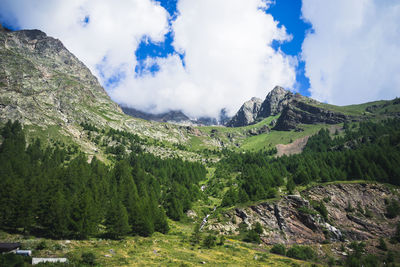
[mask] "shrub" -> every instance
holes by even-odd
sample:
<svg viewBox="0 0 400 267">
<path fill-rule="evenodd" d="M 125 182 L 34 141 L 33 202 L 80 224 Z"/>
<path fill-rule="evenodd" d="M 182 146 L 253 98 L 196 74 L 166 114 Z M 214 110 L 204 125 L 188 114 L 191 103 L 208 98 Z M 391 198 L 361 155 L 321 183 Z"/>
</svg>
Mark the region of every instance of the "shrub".
<svg viewBox="0 0 400 267">
<path fill-rule="evenodd" d="M 311 247 L 298 245 L 294 245 L 287 251 L 286 256 L 297 259 L 304 260 L 310 260 L 314 258 L 315 257 L 315 253 L 313 249 Z"/>
<path fill-rule="evenodd" d="M 386 207 L 386 216 L 389 218 L 393 218 L 397 217 L 400 213 L 400 206 L 398 202 L 399 201 L 393 200 L 391 201 L 390 201 Z"/>
<path fill-rule="evenodd" d="M 206 236 L 206 237 L 203 241 L 203 246 L 207 248 L 211 248 L 215 246 L 216 244 L 216 238 L 215 236 L 210 234 L 211 235 Z"/>
<path fill-rule="evenodd" d="M 277 244 L 273 246 L 270 250 L 271 253 L 273 253 L 285 256 L 286 254 L 286 248 L 284 244 Z"/>
<path fill-rule="evenodd" d="M 379 241 L 379 245 L 377 247 L 382 250 L 386 251 L 387 249 L 387 245 L 384 239 L 381 237 Z"/>
<path fill-rule="evenodd" d="M 225 236 L 221 235 L 220 238 L 219 242 L 218 243 L 219 246 L 223 246 L 225 241 Z"/>
<path fill-rule="evenodd" d="M 43 240 L 37 244 L 36 249 L 39 250 L 43 250 L 47 248 L 48 247 L 46 242 L 47 241 Z"/>
<path fill-rule="evenodd" d="M 328 212 L 326 207 L 323 202 L 320 202 L 315 208 L 321 215 L 326 221 L 328 218 Z"/>
<path fill-rule="evenodd" d="M 260 243 L 261 240 L 258 233 L 253 229 L 249 231 L 248 232 L 244 239 L 242 240 L 246 242 Z"/>
<path fill-rule="evenodd" d="M 87 253 L 83 253 L 81 257 L 82 258 L 81 261 L 82 263 L 90 265 L 94 265 L 96 264 L 96 260 L 95 255 L 91 252 L 85 252 Z"/>
<path fill-rule="evenodd" d="M 31 257 L 22 256 L 11 253 L 6 253 L 8 254 L 0 254 L 0 266 L 17 267 L 30 266 Z"/>
<path fill-rule="evenodd" d="M 256 233 L 261 234 L 263 233 L 263 229 L 260 223 L 258 221 L 255 225 L 254 229 Z"/>
</svg>

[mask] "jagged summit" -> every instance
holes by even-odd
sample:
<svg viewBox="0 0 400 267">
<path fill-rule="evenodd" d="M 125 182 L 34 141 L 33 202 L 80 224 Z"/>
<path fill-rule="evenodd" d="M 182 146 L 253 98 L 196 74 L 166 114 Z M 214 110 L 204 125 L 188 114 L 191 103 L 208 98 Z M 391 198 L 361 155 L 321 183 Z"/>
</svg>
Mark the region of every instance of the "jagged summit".
<svg viewBox="0 0 400 267">
<path fill-rule="evenodd" d="M 265 117 L 276 115 L 281 112 L 286 105 L 293 99 L 293 93 L 279 86 L 275 86 L 273 90 L 269 92 L 265 100 L 263 102 L 261 99 L 254 97 L 250 100 L 244 103 L 237 113 L 232 118 L 225 126 L 232 127 L 236 127 L 245 126 L 251 124 L 255 122 L 260 118 L 267 118 Z"/>
<path fill-rule="evenodd" d="M 283 109 L 293 98 L 294 94 L 291 92 L 279 86 L 275 86 L 273 90 L 269 92 L 266 98 L 262 104 L 258 114 L 257 113 L 257 117 L 263 117 L 273 116 L 279 114 Z"/>
<path fill-rule="evenodd" d="M 262 102 L 262 100 L 258 98 L 254 97 L 250 100 L 246 102 L 245 102 L 236 114 L 229 122 L 228 120 L 227 126 L 231 127 L 235 127 L 247 125 L 254 123 L 258 115 Z"/>
</svg>

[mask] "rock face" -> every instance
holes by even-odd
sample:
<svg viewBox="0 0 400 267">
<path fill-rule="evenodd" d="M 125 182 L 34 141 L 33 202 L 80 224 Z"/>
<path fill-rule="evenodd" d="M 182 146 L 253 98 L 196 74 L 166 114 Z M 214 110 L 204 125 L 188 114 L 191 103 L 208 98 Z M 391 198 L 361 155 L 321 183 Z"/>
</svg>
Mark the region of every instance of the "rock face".
<svg viewBox="0 0 400 267">
<path fill-rule="evenodd" d="M 316 107 L 301 101 L 293 100 L 290 104 L 285 107 L 274 128 L 276 130 L 283 130 L 285 131 L 295 129 L 299 123 L 305 124 L 317 124 L 321 123 L 332 124 L 338 124 L 350 119 L 351 118 L 343 114 Z"/>
<path fill-rule="evenodd" d="M 269 93 L 259 108 L 252 100 L 245 103 L 234 117 L 228 122 L 227 126 L 234 127 L 245 126 L 271 116 L 282 114 L 277 121 L 273 123 L 274 130 L 282 130 L 286 131 L 296 129 L 298 124 L 317 124 L 321 123 L 332 124 L 337 124 L 350 119 L 355 119 L 340 113 L 327 110 L 312 104 L 320 104 L 320 103 L 312 99 L 293 93 L 282 88 L 282 87 L 277 86 Z"/>
<path fill-rule="evenodd" d="M 236 114 L 226 125 L 230 127 L 238 127 L 248 125 L 254 123 L 258 115 L 262 102 L 262 100 L 258 98 L 254 97 L 252 99 L 244 103 L 237 113 Z"/>
<path fill-rule="evenodd" d="M 269 92 L 266 98 L 262 104 L 260 109 L 257 115 L 257 117 L 264 118 L 271 116 L 277 115 L 278 114 L 291 102 L 294 97 L 293 93 L 290 92 L 279 86 L 277 86 L 270 92 Z"/>
<path fill-rule="evenodd" d="M 289 244 L 301 244 L 322 243 L 327 240 L 332 241 L 375 239 L 381 237 L 391 237 L 395 231 L 395 226 L 400 217 L 390 219 L 385 216 L 386 210 L 385 199 L 398 199 L 399 189 L 395 193 L 385 186 L 380 184 L 335 184 L 337 185 L 316 186 L 304 192 L 300 195 L 289 195 L 284 197 L 276 203 L 262 203 L 246 208 L 237 208 L 225 214 L 226 223 L 217 223 L 210 221 L 208 229 L 217 230 L 224 234 L 238 233 L 240 223 L 244 223 L 249 227 L 258 222 L 263 226 L 264 231 L 261 237 L 264 242 L 268 244 L 284 243 Z M 311 206 L 310 202 L 323 202 L 328 212 L 327 221 Z"/>
<path fill-rule="evenodd" d="M 91 74 L 90 70 L 71 53 L 67 50 L 59 40 L 49 37 L 44 33 L 38 30 L 24 30 L 12 32 L 2 29 L 0 35 L 0 120 L 17 119 L 24 124 L 47 125 L 57 125 L 69 123 L 95 120 L 105 124 L 106 122 L 99 113 L 122 114 L 121 109 L 109 97 L 96 78 Z M 97 114 L 89 111 L 95 109 L 98 110 Z"/>
</svg>

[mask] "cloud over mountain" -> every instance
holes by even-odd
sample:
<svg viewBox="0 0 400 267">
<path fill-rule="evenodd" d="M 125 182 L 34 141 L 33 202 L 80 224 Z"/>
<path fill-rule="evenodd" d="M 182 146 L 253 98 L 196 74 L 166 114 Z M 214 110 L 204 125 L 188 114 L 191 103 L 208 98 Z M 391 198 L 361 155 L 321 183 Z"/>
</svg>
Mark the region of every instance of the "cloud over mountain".
<svg viewBox="0 0 400 267">
<path fill-rule="evenodd" d="M 274 50 L 271 46 L 273 41 L 283 42 L 291 39 L 283 27 L 278 27 L 272 16 L 265 13 L 269 1 L 257 0 L 232 0 L 228 3 L 224 0 L 179 0 L 177 9 L 179 13 L 170 26 L 168 22 L 169 15 L 157 2 L 148 0 L 118 1 L 68 1 L 58 2 L 50 1 L 6 0 L 1 4 L 0 19 L 19 25 L 22 28 L 38 28 L 58 38 L 100 78 L 103 84 L 109 85 L 109 92 L 115 101 L 150 111 L 158 112 L 170 109 L 180 109 L 193 116 L 216 115 L 222 107 L 226 107 L 233 114 L 244 101 L 254 96 L 264 97 L 276 84 L 291 88 L 295 82 L 296 59 Z M 134 53 L 143 37 L 153 42 L 162 42 L 166 33 L 172 29 L 174 36 L 173 45 L 176 51 L 184 55 L 184 63 L 177 52 L 164 57 L 146 59 L 149 66 L 156 64 L 160 67 L 158 72 L 138 75 L 134 71 L 137 61 Z"/>
<path fill-rule="evenodd" d="M 400 95 L 400 2 L 393 0 L 339 0 L 335 1 L 303 0 L 302 12 L 305 19 L 311 23 L 314 31 L 306 36 L 303 45 L 302 54 L 306 64 L 306 74 L 309 78 L 311 86 L 310 91 L 313 98 L 335 104 L 349 104 L 358 103 L 380 99 L 389 99 Z"/>
</svg>

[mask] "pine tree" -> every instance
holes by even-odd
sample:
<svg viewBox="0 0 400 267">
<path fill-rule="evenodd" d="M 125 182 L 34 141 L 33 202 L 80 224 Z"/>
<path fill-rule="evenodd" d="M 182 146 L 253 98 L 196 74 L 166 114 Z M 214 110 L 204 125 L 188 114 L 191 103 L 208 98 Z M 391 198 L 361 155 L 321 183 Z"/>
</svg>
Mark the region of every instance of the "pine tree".
<svg viewBox="0 0 400 267">
<path fill-rule="evenodd" d="M 128 215 L 127 211 L 120 200 L 119 201 L 115 195 L 111 201 L 106 217 L 106 221 L 107 231 L 108 235 L 112 238 L 118 239 L 124 236 L 130 232 L 131 228 L 129 224 Z"/>
</svg>

